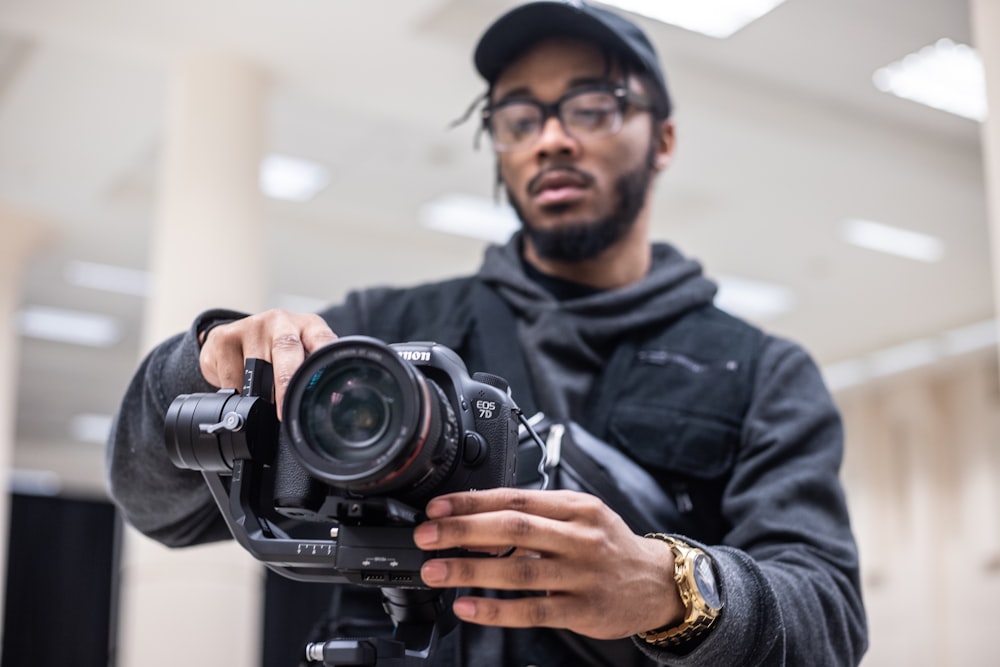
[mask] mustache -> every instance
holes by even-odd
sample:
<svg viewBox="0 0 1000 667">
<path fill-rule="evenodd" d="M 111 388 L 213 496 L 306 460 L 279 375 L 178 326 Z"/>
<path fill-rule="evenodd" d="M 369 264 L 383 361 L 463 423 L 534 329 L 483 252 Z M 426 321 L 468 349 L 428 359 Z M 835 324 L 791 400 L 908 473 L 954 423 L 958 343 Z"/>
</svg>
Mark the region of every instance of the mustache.
<svg viewBox="0 0 1000 667">
<path fill-rule="evenodd" d="M 588 173 L 573 166 L 566 166 L 556 166 L 544 168 L 531 178 L 526 186 L 526 190 L 529 195 L 537 194 L 540 190 L 544 179 L 554 173 L 561 174 L 571 175 L 577 179 L 583 187 L 592 185 L 594 181 L 594 177 Z"/>
</svg>

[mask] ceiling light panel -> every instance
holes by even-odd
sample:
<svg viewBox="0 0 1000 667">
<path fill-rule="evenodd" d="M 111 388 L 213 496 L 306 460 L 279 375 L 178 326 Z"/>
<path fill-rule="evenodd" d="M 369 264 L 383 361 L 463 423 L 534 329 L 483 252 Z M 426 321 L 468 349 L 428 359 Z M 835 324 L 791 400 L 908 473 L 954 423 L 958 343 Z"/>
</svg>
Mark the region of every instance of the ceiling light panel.
<svg viewBox="0 0 1000 667">
<path fill-rule="evenodd" d="M 487 241 L 494 243 L 505 243 L 520 226 L 520 222 L 510 205 L 502 205 L 486 198 L 469 195 L 453 193 L 443 195 L 424 204 L 418 211 L 418 218 L 421 225 L 434 230 Z"/>
<path fill-rule="evenodd" d="M 900 345 L 876 351 L 864 357 L 847 360 L 824 366 L 822 370 L 827 385 L 833 392 L 864 384 L 875 379 L 935 364 L 947 358 L 987 349 L 995 349 L 997 342 L 997 320 L 989 320 L 944 332 L 940 335 L 909 341 Z"/>
<path fill-rule="evenodd" d="M 973 47 L 944 38 L 874 72 L 872 81 L 879 90 L 944 111 L 977 121 L 983 121 L 987 114 L 986 88 L 983 63 L 977 51 Z"/>
<path fill-rule="evenodd" d="M 672 0 L 604 0 L 602 4 L 612 6 L 692 31 L 716 38 L 726 38 L 768 13 L 785 0 Z"/>
<path fill-rule="evenodd" d="M 122 338 L 121 328 L 114 318 L 92 313 L 40 306 L 29 306 L 16 313 L 19 332 L 22 336 L 94 347 L 110 347 Z"/>
<path fill-rule="evenodd" d="M 305 202 L 312 199 L 330 184 L 329 170 L 320 163 L 284 155 L 272 154 L 263 159 L 260 166 L 259 181 L 261 191 L 270 198 L 296 202 Z"/>
<path fill-rule="evenodd" d="M 69 433 L 76 441 L 98 444 L 106 443 L 110 434 L 113 419 L 111 415 L 103 414 L 85 413 L 74 416 L 69 423 Z"/>
<path fill-rule="evenodd" d="M 322 299 L 308 296 L 292 294 L 278 294 L 276 307 L 290 312 L 299 313 L 317 313 L 331 305 L 330 299 Z"/>
<path fill-rule="evenodd" d="M 64 278 L 68 284 L 85 288 L 137 296 L 147 296 L 150 291 L 150 274 L 146 271 L 98 263 L 79 261 L 69 261 L 64 268 Z"/>
<path fill-rule="evenodd" d="M 847 219 L 841 225 L 841 235 L 846 242 L 863 248 L 922 262 L 936 262 L 941 260 L 945 253 L 944 243 L 938 238 L 925 234 L 864 219 Z"/>
<path fill-rule="evenodd" d="M 729 275 L 715 276 L 718 287 L 718 292 L 715 299 L 715 305 L 721 309 L 736 315 L 758 322 L 773 318 L 788 312 L 795 307 L 795 297 L 791 289 L 781 285 Z"/>
</svg>

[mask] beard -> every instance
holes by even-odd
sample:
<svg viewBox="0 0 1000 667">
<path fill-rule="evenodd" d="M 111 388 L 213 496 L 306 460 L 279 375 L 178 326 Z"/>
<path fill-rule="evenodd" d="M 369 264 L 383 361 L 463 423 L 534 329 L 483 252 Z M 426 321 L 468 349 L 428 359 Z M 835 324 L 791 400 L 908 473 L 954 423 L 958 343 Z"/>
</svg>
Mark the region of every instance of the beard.
<svg viewBox="0 0 1000 667">
<path fill-rule="evenodd" d="M 607 216 L 594 220 L 577 220 L 553 229 L 541 229 L 529 220 L 508 186 L 507 191 L 508 200 L 521 222 L 524 235 L 530 240 L 539 256 L 552 261 L 567 262 L 577 262 L 593 259 L 618 242 L 632 229 L 645 202 L 645 197 L 655 172 L 651 154 L 643 166 L 620 176 L 615 183 L 614 191 L 617 196 L 617 205 Z M 554 205 L 545 208 L 545 213 L 558 214 L 568 209 L 569 205 Z"/>
</svg>

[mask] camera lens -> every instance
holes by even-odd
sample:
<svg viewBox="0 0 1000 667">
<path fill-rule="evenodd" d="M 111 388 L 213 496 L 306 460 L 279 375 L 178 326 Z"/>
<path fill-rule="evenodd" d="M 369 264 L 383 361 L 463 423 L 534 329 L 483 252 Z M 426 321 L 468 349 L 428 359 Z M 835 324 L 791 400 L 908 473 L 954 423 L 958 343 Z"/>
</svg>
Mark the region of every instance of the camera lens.
<svg viewBox="0 0 1000 667">
<path fill-rule="evenodd" d="M 364 461 L 376 458 L 392 444 L 392 426 L 399 427 L 403 397 L 400 386 L 385 369 L 367 360 L 362 359 L 318 371 L 303 393 L 300 411 L 305 429 L 312 434 L 316 446 L 334 459 L 351 462 Z"/>
<path fill-rule="evenodd" d="M 450 472 L 457 458 L 459 426 L 453 409 L 441 388 L 398 354 L 393 348 L 375 339 L 360 337 L 345 337 L 311 354 L 290 381 L 284 409 L 289 445 L 294 456 L 308 473 L 329 485 L 365 495 L 390 493 L 406 502 L 416 502 L 427 497 Z"/>
<path fill-rule="evenodd" d="M 347 386 L 343 392 L 334 392 L 331 396 L 331 410 L 330 421 L 334 431 L 346 445 L 353 447 L 365 447 L 377 440 L 380 435 L 385 432 L 388 420 L 390 407 L 385 397 L 379 394 L 369 386 Z"/>
</svg>

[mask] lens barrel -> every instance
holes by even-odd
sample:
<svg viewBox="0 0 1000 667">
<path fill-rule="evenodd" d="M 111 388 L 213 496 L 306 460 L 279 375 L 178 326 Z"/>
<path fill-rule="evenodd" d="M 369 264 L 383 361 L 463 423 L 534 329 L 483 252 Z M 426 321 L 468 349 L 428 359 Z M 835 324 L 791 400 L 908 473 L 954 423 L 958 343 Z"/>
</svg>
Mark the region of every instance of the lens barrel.
<svg viewBox="0 0 1000 667">
<path fill-rule="evenodd" d="M 313 352 L 292 378 L 286 395 L 284 417 L 289 446 L 303 467 L 312 475 L 329 485 L 364 495 L 394 493 L 400 500 L 413 502 L 424 498 L 428 490 L 449 473 L 457 457 L 459 429 L 454 411 L 440 388 L 387 344 L 368 337 L 346 337 Z"/>
</svg>

